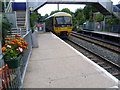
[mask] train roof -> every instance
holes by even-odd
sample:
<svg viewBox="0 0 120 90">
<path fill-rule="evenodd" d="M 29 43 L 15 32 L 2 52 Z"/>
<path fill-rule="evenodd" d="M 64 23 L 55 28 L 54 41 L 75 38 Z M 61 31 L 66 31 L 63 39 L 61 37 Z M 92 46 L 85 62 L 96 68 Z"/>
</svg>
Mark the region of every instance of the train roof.
<svg viewBox="0 0 120 90">
<path fill-rule="evenodd" d="M 68 13 L 64 12 L 59 12 L 54 14 L 51 16 L 63 15 L 68 15 L 72 16 Z"/>
<path fill-rule="evenodd" d="M 47 19 L 54 16 L 65 15 L 67 15 L 72 16 L 68 13 L 64 12 L 58 12 L 46 18 Z"/>
</svg>

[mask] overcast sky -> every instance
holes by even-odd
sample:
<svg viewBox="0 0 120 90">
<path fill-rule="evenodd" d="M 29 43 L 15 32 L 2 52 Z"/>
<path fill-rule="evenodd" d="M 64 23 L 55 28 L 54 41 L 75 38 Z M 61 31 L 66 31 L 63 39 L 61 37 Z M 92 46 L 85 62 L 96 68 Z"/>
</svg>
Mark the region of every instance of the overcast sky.
<svg viewBox="0 0 120 90">
<path fill-rule="evenodd" d="M 52 13 L 50 12 L 53 11 L 57 10 L 57 4 L 46 4 L 46 5 L 39 9 L 38 12 L 42 14 L 40 15 L 45 15 L 47 13 L 48 14 Z M 59 4 L 59 9 L 62 10 L 63 8 L 67 8 L 71 10 L 69 11 L 76 12 L 74 11 L 78 8 L 84 8 L 85 5 L 77 4 L 78 5 L 72 4 Z"/>
<path fill-rule="evenodd" d="M 47 13 L 48 14 L 52 13 L 50 12 L 53 11 L 57 10 L 57 4 L 47 4 L 45 5 L 38 10 L 39 13 L 43 16 Z M 69 8 L 72 12 L 76 12 L 74 11 L 78 8 L 84 8 L 85 5 L 83 4 L 60 4 L 59 7 L 60 11 L 61 10 L 64 8 Z M 114 6 L 116 3 L 117 5 L 119 0 L 110 0 L 113 1 Z"/>
<path fill-rule="evenodd" d="M 57 4 L 47 4 L 45 5 L 38 10 L 39 14 L 40 12 L 43 17 L 45 14 L 50 14 L 52 10 L 53 11 L 57 10 Z M 76 12 L 74 11 L 78 8 L 84 8 L 85 5 L 81 4 L 60 4 L 59 7 L 60 10 L 64 8 L 69 8 L 72 12 Z M 111 0 L 115 6 L 116 3 L 117 5 L 120 0 Z M 27 0 L 25 0 L 16 0 L 14 1 L 23 2 Z M 35 0 L 33 0 L 33 1 L 34 1 Z"/>
</svg>

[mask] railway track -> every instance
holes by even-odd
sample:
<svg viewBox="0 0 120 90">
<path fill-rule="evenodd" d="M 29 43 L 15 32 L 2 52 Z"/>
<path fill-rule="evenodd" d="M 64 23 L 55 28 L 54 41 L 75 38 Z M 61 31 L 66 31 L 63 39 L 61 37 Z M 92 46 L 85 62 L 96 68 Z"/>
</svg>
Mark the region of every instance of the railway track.
<svg viewBox="0 0 120 90">
<path fill-rule="evenodd" d="M 72 32 L 71 35 L 78 38 L 85 40 L 89 42 L 91 42 L 95 44 L 99 45 L 112 51 L 120 54 L 120 48 L 119 47 L 112 44 L 109 44 L 104 42 L 97 39 L 91 39 L 84 36 L 78 35 L 80 34 L 76 32 Z"/>
<path fill-rule="evenodd" d="M 91 60 L 93 61 L 100 66 L 106 70 L 111 74 L 116 77 L 116 78 L 120 80 L 120 67 L 114 63 L 110 61 L 104 57 L 103 57 L 97 53 L 92 51 L 92 50 L 89 49 L 84 46 L 77 43 L 73 40 L 67 39 L 68 40 L 63 40 L 72 46 L 83 54 Z M 75 34 L 74 36 L 76 37 Z"/>
</svg>

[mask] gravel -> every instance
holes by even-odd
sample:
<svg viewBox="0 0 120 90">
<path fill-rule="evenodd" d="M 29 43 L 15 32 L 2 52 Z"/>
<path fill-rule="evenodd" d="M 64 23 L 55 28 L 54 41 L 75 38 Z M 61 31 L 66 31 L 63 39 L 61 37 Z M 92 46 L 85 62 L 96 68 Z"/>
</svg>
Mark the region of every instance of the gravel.
<svg viewBox="0 0 120 90">
<path fill-rule="evenodd" d="M 85 46 L 83 47 L 87 48 L 92 51 L 107 59 L 112 62 L 120 66 L 120 59 L 119 61 L 120 55 L 116 53 L 114 53 L 112 52 L 107 49 L 102 47 L 89 42 L 85 41 L 81 39 L 75 38 L 77 37 L 69 36 L 69 39 L 75 42 L 80 45 Z"/>
</svg>

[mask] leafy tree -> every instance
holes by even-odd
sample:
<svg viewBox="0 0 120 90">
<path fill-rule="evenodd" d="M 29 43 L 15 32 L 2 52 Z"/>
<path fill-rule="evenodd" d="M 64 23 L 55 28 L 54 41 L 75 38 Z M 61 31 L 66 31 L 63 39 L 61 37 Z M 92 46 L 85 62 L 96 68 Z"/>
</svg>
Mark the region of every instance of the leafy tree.
<svg viewBox="0 0 120 90">
<path fill-rule="evenodd" d="M 76 17 L 76 18 L 78 21 L 79 25 L 82 25 L 85 21 L 85 19 L 86 21 L 85 16 L 83 12 L 79 12 Z"/>
<path fill-rule="evenodd" d="M 38 19 L 39 21 L 42 20 L 42 17 L 40 13 L 38 13 Z"/>
<path fill-rule="evenodd" d="M 60 12 L 60 10 L 57 10 L 53 11 L 49 14 L 52 15 L 55 13 Z"/>
<path fill-rule="evenodd" d="M 86 19 L 89 19 L 90 17 L 90 13 L 92 10 L 92 13 L 97 12 L 98 12 L 98 10 L 92 6 L 90 5 L 86 5 L 83 10 L 84 16 L 85 14 Z"/>
<path fill-rule="evenodd" d="M 39 16 L 37 11 L 36 11 L 30 15 L 30 24 L 32 29 L 32 33 L 34 31 L 33 28 L 35 24 L 35 21 L 38 20 L 38 16 Z"/>
<path fill-rule="evenodd" d="M 77 9 L 76 10 L 74 14 L 76 18 L 77 14 L 82 12 L 83 10 L 81 8 L 79 8 Z"/>
<path fill-rule="evenodd" d="M 76 26 L 77 22 L 76 17 L 73 16 L 72 18 L 73 30 L 75 31 L 76 30 Z"/>
<path fill-rule="evenodd" d="M 100 13 L 96 16 L 96 22 L 99 22 L 104 20 L 104 16 Z"/>
<path fill-rule="evenodd" d="M 44 18 L 46 18 L 50 15 L 47 14 L 45 14 Z"/>
<path fill-rule="evenodd" d="M 60 11 L 63 12 L 65 12 L 71 14 L 73 14 L 73 12 L 71 12 L 68 8 L 64 8 Z"/>
<path fill-rule="evenodd" d="M 11 31 L 12 25 L 11 25 L 5 15 L 4 16 L 2 20 L 2 45 L 6 44 L 5 43 L 5 39 L 7 36 L 9 31 L 10 33 Z"/>
<path fill-rule="evenodd" d="M 93 17 L 93 13 L 91 9 L 89 16 L 90 14 L 89 22 L 94 22 Z"/>
<path fill-rule="evenodd" d="M 0 12 L 5 12 L 4 3 L 5 2 L 0 1 Z M 9 3 L 10 2 L 6 2 L 6 7 Z"/>
<path fill-rule="evenodd" d="M 116 18 L 111 18 L 113 19 L 110 18 L 108 19 L 106 19 L 106 23 L 112 25 L 119 25 L 119 20 Z"/>
</svg>

